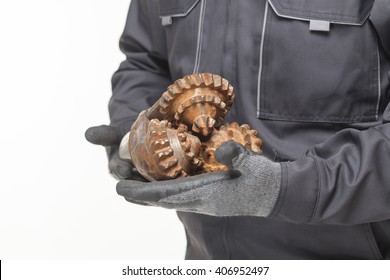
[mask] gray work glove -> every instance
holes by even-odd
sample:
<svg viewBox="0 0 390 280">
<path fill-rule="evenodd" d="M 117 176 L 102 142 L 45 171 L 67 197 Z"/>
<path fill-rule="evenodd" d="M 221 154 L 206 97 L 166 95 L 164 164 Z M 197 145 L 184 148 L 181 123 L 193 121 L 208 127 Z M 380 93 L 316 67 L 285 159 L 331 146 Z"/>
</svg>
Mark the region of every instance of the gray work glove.
<svg viewBox="0 0 390 280">
<path fill-rule="evenodd" d="M 221 163 L 232 168 L 227 171 L 205 174 L 179 179 L 146 183 L 127 180 L 117 183 L 117 193 L 129 200 L 181 211 L 205 214 L 215 216 L 251 216 L 266 217 L 270 215 L 275 205 L 279 195 L 281 180 L 281 164 L 273 162 L 263 156 L 255 154 L 236 142 L 228 141 L 221 145 L 215 152 L 216 159 Z"/>
<path fill-rule="evenodd" d="M 117 127 L 105 125 L 100 126 L 92 127 L 88 128 L 85 134 L 86 139 L 91 143 L 104 146 L 106 149 L 109 161 L 109 171 L 116 179 L 120 180 L 127 179 L 143 181 L 147 181 L 138 173 L 130 162 L 120 159 L 119 154 L 119 146 L 123 136 L 128 132 L 124 130 Z"/>
</svg>

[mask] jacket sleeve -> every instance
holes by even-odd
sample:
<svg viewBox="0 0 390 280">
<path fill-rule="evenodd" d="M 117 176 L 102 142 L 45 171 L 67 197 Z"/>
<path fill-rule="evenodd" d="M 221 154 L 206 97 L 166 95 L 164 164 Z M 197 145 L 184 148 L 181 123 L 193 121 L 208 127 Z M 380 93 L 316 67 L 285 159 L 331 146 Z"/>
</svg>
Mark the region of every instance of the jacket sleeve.
<svg viewBox="0 0 390 280">
<path fill-rule="evenodd" d="M 349 225 L 379 221 L 390 219 L 390 105 L 388 105 L 383 116 L 383 124 L 364 130 L 346 129 L 342 130 L 325 142 L 315 146 L 302 157 L 296 161 L 282 163 L 282 183 L 281 192 L 270 218 L 296 223 Z"/>
<path fill-rule="evenodd" d="M 112 88 L 113 94 L 109 103 L 109 109 L 111 124 L 128 130 L 141 111 L 148 108 L 159 98 L 171 81 L 168 64 L 166 58 L 166 52 L 165 33 L 161 24 L 158 11 L 158 0 L 132 0 L 131 3 L 125 28 L 120 40 L 120 49 L 126 56 L 126 60 L 121 63 L 119 68 L 112 77 Z"/>
</svg>

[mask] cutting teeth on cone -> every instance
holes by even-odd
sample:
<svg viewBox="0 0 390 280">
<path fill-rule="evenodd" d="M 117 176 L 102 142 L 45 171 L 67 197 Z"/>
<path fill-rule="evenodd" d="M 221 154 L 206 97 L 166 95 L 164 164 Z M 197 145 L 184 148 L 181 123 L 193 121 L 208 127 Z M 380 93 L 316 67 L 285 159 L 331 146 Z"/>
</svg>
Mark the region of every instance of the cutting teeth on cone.
<svg viewBox="0 0 390 280">
<path fill-rule="evenodd" d="M 192 130 L 197 133 L 201 134 L 204 136 L 208 136 L 213 130 L 215 122 L 215 120 L 205 115 L 201 115 L 195 119 L 195 121 L 192 127 Z"/>
<path fill-rule="evenodd" d="M 174 123 L 174 127 L 178 127 L 180 124 L 184 124 L 192 128 L 194 132 L 207 136 L 212 132 L 212 128 L 216 127 L 224 118 L 233 103 L 234 97 L 233 88 L 227 80 L 216 74 L 204 73 L 197 73 L 186 76 L 174 82 L 162 96 L 151 108 L 147 110 L 146 116 L 150 119 L 156 118 L 160 120 L 167 120 Z M 198 120 L 199 115 L 205 115 L 210 119 L 209 123 L 205 124 Z"/>
<path fill-rule="evenodd" d="M 207 141 L 202 143 L 201 152 L 198 158 L 203 162 L 203 171 L 207 173 L 208 172 L 215 172 L 220 171 L 227 170 L 227 167 L 217 162 L 214 154 L 216 149 L 223 143 L 227 141 L 232 140 L 241 144 L 246 148 L 250 149 L 254 152 L 259 153 L 261 152 L 261 147 L 262 141 L 257 137 L 252 134 L 248 133 L 251 129 L 248 125 L 244 125 L 240 126 L 236 123 L 227 123 L 222 125 L 219 130 L 214 130 L 210 137 Z"/>
<path fill-rule="evenodd" d="M 149 120 L 143 112 L 135 122 L 130 132 L 128 148 L 131 159 L 141 175 L 150 180 L 161 180 L 179 178 L 194 174 L 198 167 L 192 164 L 194 157 L 198 155 L 200 147 L 200 142 L 198 138 L 188 133 L 188 128 L 184 125 L 180 125 L 178 129 L 171 128 L 171 123 L 166 120 L 161 120 L 155 119 Z"/>
</svg>

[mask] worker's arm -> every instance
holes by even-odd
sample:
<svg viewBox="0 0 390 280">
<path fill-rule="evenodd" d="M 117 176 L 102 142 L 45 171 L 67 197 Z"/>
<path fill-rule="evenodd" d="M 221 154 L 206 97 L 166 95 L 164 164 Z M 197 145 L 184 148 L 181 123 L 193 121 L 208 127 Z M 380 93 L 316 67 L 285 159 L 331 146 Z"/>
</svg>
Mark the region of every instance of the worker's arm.
<svg viewBox="0 0 390 280">
<path fill-rule="evenodd" d="M 119 158 L 119 144 L 122 138 L 128 131 L 140 112 L 148 108 L 159 98 L 171 81 L 166 55 L 165 33 L 161 25 L 160 19 L 158 15 L 158 0 L 132 0 L 125 28 L 120 40 L 120 47 L 122 51 L 126 56 L 126 60 L 122 62 L 118 70 L 113 76 L 112 81 L 112 87 L 113 93 L 109 105 L 109 110 L 111 122 L 111 126 L 99 126 L 89 128 L 86 133 L 86 139 L 92 143 L 105 146 L 108 154 L 109 162 L 109 169 L 111 174 L 118 179 L 124 179 L 143 180 L 134 171 L 133 167 L 130 163 Z"/>
<path fill-rule="evenodd" d="M 113 76 L 112 81 L 112 89 L 113 93 L 109 105 L 109 109 L 111 125 L 119 127 L 125 127 L 128 131 L 140 112 L 150 107 L 161 95 L 172 82 L 166 57 L 166 42 L 165 33 L 161 23 L 158 12 L 158 0 L 132 0 L 125 28 L 120 40 L 120 46 L 121 50 L 126 56 L 126 60 L 122 62 L 119 68 Z"/>
<path fill-rule="evenodd" d="M 271 217 L 276 219 L 298 223 L 325 224 L 357 224 L 390 219 L 390 105 L 388 105 L 384 114 L 383 124 L 363 131 L 352 129 L 343 129 L 325 142 L 315 146 L 311 149 L 301 158 L 294 162 L 282 163 L 282 177 L 281 194 Z"/>
</svg>

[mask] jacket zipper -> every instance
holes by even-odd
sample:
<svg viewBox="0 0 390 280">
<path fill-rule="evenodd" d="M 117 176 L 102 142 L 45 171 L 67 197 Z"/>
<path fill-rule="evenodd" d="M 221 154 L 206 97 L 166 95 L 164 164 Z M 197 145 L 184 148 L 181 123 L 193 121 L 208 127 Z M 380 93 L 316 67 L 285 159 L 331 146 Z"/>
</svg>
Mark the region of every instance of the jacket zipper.
<svg viewBox="0 0 390 280">
<path fill-rule="evenodd" d="M 266 0 L 264 16 L 262 30 L 261 40 L 260 44 L 259 61 L 258 84 L 257 82 L 257 116 L 259 119 L 260 115 L 260 107 L 261 103 L 260 99 L 261 95 L 260 88 L 262 72 L 263 53 L 264 43 L 265 34 L 267 17 L 268 13 L 268 6 L 269 8 L 268 0 Z"/>
<path fill-rule="evenodd" d="M 199 70 L 200 61 L 201 57 L 201 51 L 203 35 L 203 25 L 204 21 L 205 9 L 207 4 L 207 0 L 201 0 L 201 4 L 200 11 L 198 28 L 197 47 L 196 51 L 195 62 L 194 66 L 193 73 L 197 73 Z"/>
</svg>

